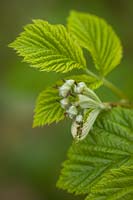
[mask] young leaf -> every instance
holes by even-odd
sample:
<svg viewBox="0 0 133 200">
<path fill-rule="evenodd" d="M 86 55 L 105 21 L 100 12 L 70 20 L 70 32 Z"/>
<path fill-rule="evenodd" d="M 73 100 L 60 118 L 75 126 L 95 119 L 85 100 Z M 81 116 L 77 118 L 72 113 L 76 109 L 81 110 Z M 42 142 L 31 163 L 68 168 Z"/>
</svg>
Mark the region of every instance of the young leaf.
<svg viewBox="0 0 133 200">
<path fill-rule="evenodd" d="M 57 184 L 58 187 L 66 190 L 71 193 L 80 194 L 90 194 L 93 188 L 102 178 L 104 176 L 109 173 L 109 171 L 113 169 L 118 168 L 125 164 L 132 165 L 133 161 L 133 111 L 131 110 L 118 107 L 119 108 L 113 108 L 111 111 L 105 112 L 101 115 L 95 123 L 93 128 L 86 138 L 82 141 L 78 143 L 74 143 L 70 149 L 68 155 L 68 160 L 64 162 L 62 171 Z M 115 193 L 115 187 L 114 190 Z"/>
<path fill-rule="evenodd" d="M 101 179 L 98 184 L 96 184 L 91 192 L 91 194 L 85 199 L 88 200 L 96 200 L 101 198 L 103 200 L 123 200 L 123 199 L 127 200 L 131 200 L 133 196 L 133 166 L 121 166 L 120 168 L 112 170 Z"/>
<path fill-rule="evenodd" d="M 37 100 L 34 117 L 33 127 L 40 126 L 41 126 L 55 122 L 57 122 L 63 119 L 64 117 L 64 111 L 61 107 L 60 103 L 57 101 L 60 101 L 59 93 L 57 89 L 52 88 L 48 88 L 41 93 L 40 94 Z"/>
<path fill-rule="evenodd" d="M 70 71 L 75 68 L 84 68 L 86 65 L 82 50 L 79 46 L 77 42 L 72 38 L 71 37 L 70 33 L 67 32 L 66 28 L 62 25 L 52 25 L 45 21 L 41 20 L 33 20 L 34 23 L 32 24 L 27 25 L 24 29 L 25 31 L 21 33 L 19 37 L 12 43 L 11 42 L 10 47 L 14 48 L 20 56 L 24 57 L 24 61 L 28 63 L 33 67 L 40 69 L 42 71 L 51 71 L 60 72 L 64 73 Z"/>
<path fill-rule="evenodd" d="M 122 57 L 122 48 L 121 43 L 119 39 L 113 30 L 111 26 L 107 24 L 104 20 L 94 15 L 77 12 L 71 12 L 70 16 L 68 19 L 68 27 L 70 31 L 75 37 L 81 46 L 87 49 L 88 49 L 91 54 L 95 64 L 95 66 L 102 76 L 107 74 L 114 68 L 119 64 Z"/>
</svg>

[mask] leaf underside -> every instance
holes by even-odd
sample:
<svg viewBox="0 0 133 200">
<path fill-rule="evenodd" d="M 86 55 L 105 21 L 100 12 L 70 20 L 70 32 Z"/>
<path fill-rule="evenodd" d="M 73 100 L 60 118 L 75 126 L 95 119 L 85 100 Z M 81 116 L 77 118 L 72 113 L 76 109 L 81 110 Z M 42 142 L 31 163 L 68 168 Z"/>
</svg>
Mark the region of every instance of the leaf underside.
<svg viewBox="0 0 133 200">
<path fill-rule="evenodd" d="M 33 24 L 26 25 L 24 29 L 25 31 L 21 33 L 19 37 L 12 43 L 9 46 L 15 49 L 19 55 L 23 57 L 25 62 L 29 63 L 31 66 L 37 68 L 42 71 L 51 71 L 60 72 L 64 73 L 70 71 L 75 68 L 84 68 L 86 65 L 82 50 L 78 44 L 71 36 L 63 25 L 52 25 L 45 21 L 41 20 L 33 20 Z"/>
<path fill-rule="evenodd" d="M 73 35 L 81 46 L 87 49 L 90 53 L 94 61 L 95 66 L 97 69 L 101 74 L 101 75 L 105 75 L 107 74 L 114 68 L 119 64 L 122 57 L 122 48 L 121 43 L 119 39 L 113 30 L 111 26 L 106 23 L 103 19 L 91 14 L 88 14 L 72 11 L 68 19 L 68 28 L 69 30 Z"/>
<path fill-rule="evenodd" d="M 58 187 L 68 191 L 68 192 L 78 194 L 89 194 L 86 200 L 124 200 L 124 188 L 120 189 L 118 195 L 112 197 L 105 191 L 104 196 L 103 194 L 99 195 L 99 190 L 96 188 L 102 186 L 96 186 L 101 183 L 99 182 L 103 183 L 102 179 L 108 176 L 109 173 L 112 173 L 111 169 L 112 170 L 116 169 L 121 170 L 121 167 L 126 166 L 132 167 L 133 165 L 133 111 L 126 109 L 117 107 L 119 108 L 114 108 L 110 111 L 105 112 L 100 115 L 93 128 L 87 137 L 82 141 L 78 143 L 73 143 L 68 153 L 68 160 L 64 162 L 62 171 L 57 184 Z M 131 200 L 131 192 L 130 187 L 126 194 L 126 200 Z M 111 193 L 116 192 L 115 188 L 111 188 Z M 112 177 L 110 185 L 113 184 L 114 179 Z M 109 184 L 105 184 L 108 191 Z M 115 176 L 115 170 L 112 175 Z M 119 180 L 117 184 L 120 184 Z M 132 184 L 133 187 L 133 181 Z"/>
</svg>

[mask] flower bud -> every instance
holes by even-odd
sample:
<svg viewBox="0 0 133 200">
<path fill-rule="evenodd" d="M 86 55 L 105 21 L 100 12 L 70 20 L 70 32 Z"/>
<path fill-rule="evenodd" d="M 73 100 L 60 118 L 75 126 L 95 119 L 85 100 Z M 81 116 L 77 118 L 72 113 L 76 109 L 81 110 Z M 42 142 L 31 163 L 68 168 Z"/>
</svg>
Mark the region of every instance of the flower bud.
<svg viewBox="0 0 133 200">
<path fill-rule="evenodd" d="M 73 80 L 66 80 L 65 84 L 71 87 L 74 85 L 75 81 Z"/>
<path fill-rule="evenodd" d="M 75 93 L 80 94 L 84 91 L 85 88 L 87 88 L 86 84 L 83 82 L 81 82 L 76 85 L 78 86 L 75 86 L 74 91 Z"/>
<path fill-rule="evenodd" d="M 61 105 L 61 107 L 65 109 L 69 106 L 69 102 L 68 98 L 65 98 L 60 101 Z"/>
<path fill-rule="evenodd" d="M 74 106 L 70 106 L 70 108 L 66 111 L 70 118 L 73 119 L 78 113 L 78 111 L 76 107 Z"/>
<path fill-rule="evenodd" d="M 71 90 L 72 86 L 73 86 L 75 81 L 73 80 L 66 80 L 66 81 L 59 89 L 59 95 L 63 97 L 67 97 L 67 96 Z"/>
<path fill-rule="evenodd" d="M 64 85 L 60 87 L 59 90 L 59 95 L 63 97 L 67 97 L 67 96 L 69 93 L 71 89 L 70 86 L 66 86 Z"/>
<path fill-rule="evenodd" d="M 78 116 L 77 114 L 75 121 L 79 124 L 83 122 L 83 117 L 80 113 Z"/>
</svg>

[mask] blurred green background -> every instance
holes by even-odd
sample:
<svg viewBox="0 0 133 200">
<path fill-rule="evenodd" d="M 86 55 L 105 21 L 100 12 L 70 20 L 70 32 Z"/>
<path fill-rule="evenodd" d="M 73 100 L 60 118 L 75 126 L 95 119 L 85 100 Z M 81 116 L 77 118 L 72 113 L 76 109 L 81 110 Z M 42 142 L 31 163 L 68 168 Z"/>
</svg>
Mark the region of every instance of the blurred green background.
<svg viewBox="0 0 133 200">
<path fill-rule="evenodd" d="M 65 200 L 84 199 L 81 197 L 78 198 L 57 189 L 55 185 L 58 177 L 61 166 L 61 162 L 66 159 L 66 153 L 72 141 L 69 124 L 67 121 L 47 127 L 32 129 L 33 110 L 37 95 L 48 85 L 53 83 L 59 76 L 58 74 L 52 73 L 39 72 L 31 68 L 26 64 L 21 62 L 21 58 L 18 58 L 14 51 L 8 48 L 8 44 L 14 40 L 19 33 L 23 30 L 23 26 L 31 22 L 32 19 L 36 19 L 38 18 L 47 20 L 52 23 L 61 23 L 66 24 L 66 19 L 69 14 L 70 10 L 75 9 L 75 10 L 89 12 L 105 18 L 114 28 L 121 39 L 124 49 L 124 57 L 120 66 L 111 73 L 108 78 L 128 94 L 128 95 L 132 100 L 133 94 L 132 84 L 133 70 L 133 25 L 133 0 L 87 0 L 31 0 L 0 0 L 0 80 L 0 200 L 7 200 L 11 199 L 16 200 L 50 200 L 57 199 Z M 100 90 L 99 94 L 103 100 L 116 100 L 116 97 L 104 87 Z"/>
</svg>

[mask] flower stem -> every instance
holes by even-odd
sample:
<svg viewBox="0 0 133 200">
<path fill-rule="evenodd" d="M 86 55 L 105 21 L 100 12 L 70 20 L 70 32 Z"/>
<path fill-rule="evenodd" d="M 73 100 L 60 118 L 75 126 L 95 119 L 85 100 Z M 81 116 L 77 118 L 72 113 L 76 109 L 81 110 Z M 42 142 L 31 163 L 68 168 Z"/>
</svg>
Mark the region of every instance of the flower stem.
<svg viewBox="0 0 133 200">
<path fill-rule="evenodd" d="M 85 69 L 85 72 L 90 75 L 94 77 L 98 80 L 104 81 L 103 82 L 104 86 L 105 86 L 111 90 L 115 95 L 122 99 L 128 99 L 128 97 L 118 88 L 112 83 L 106 79 L 95 74 L 87 69 Z"/>
</svg>

